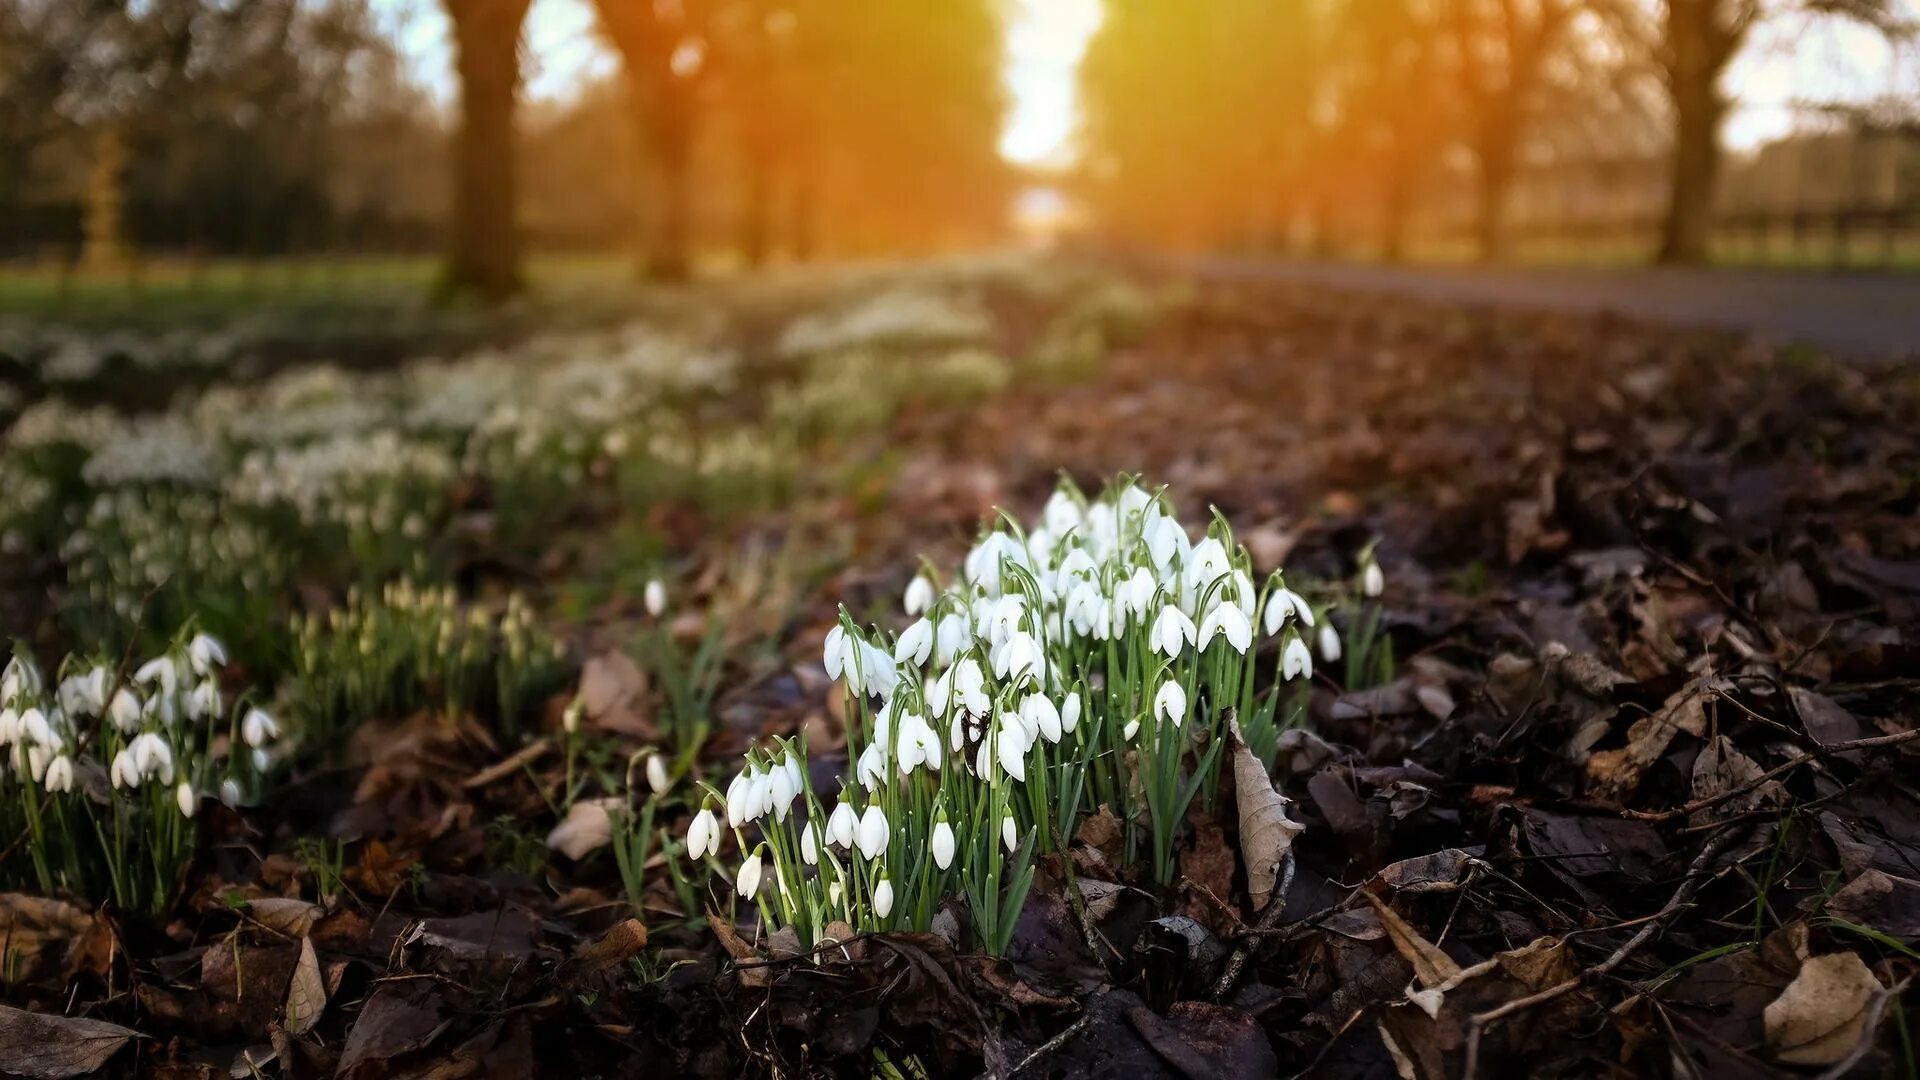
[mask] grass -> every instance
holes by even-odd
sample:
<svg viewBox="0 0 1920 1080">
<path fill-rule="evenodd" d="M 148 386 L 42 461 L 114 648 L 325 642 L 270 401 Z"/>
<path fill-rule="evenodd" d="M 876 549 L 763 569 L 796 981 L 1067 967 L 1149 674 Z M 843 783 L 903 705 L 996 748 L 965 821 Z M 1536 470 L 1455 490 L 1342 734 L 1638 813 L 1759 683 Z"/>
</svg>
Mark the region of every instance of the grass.
<svg viewBox="0 0 1920 1080">
<path fill-rule="evenodd" d="M 58 263 L 0 262 L 0 314 L 97 321 L 228 317 L 258 312 L 314 309 L 424 307 L 433 303 L 440 270 L 439 256 L 425 254 L 335 255 L 306 257 L 186 259 L 161 256 L 141 262 L 130 272 L 106 274 L 73 272 Z M 541 254 L 529 259 L 527 274 L 533 296 L 624 295 L 635 289 L 629 255 Z"/>
</svg>

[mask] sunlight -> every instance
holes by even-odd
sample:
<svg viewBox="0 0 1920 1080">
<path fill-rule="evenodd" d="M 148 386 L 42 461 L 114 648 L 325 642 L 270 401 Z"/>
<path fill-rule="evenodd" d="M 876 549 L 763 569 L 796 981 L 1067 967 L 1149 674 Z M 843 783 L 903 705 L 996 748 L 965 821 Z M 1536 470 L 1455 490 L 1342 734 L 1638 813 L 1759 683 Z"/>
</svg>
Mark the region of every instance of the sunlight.
<svg viewBox="0 0 1920 1080">
<path fill-rule="evenodd" d="M 1016 164 L 1035 166 L 1062 166 L 1073 157 L 1072 136 L 1077 117 L 1075 73 L 1088 41 L 1102 19 L 1101 0 L 1020 0 L 1009 29 L 1006 80 L 1012 99 L 1008 123 L 1000 145 L 1002 155 Z"/>
</svg>

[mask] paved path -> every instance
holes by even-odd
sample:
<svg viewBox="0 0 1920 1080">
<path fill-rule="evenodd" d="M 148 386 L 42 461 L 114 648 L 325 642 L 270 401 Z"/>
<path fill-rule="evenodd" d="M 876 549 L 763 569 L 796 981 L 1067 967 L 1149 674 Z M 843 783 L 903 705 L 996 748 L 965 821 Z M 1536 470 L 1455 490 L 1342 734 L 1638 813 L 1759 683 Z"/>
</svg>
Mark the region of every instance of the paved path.
<svg viewBox="0 0 1920 1080">
<path fill-rule="evenodd" d="M 1867 359 L 1920 359 L 1920 274 L 1770 270 L 1650 268 L 1495 268 L 1386 266 L 1232 257 L 1206 257 L 1192 264 L 1202 275 L 1241 280 L 1303 281 L 1348 289 L 1406 295 L 1428 300 L 1579 313 L 1613 313 L 1640 320 L 1744 332 L 1778 343 L 1804 342 Z"/>
</svg>

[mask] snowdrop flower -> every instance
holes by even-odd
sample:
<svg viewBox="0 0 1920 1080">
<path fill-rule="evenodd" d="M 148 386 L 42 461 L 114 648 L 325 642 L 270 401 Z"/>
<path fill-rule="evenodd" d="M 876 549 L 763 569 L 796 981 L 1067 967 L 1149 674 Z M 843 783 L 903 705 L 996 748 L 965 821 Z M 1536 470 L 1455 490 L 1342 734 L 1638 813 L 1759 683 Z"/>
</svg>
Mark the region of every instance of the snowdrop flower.
<svg viewBox="0 0 1920 1080">
<path fill-rule="evenodd" d="M 1014 683 L 1030 678 L 1039 679 L 1044 671 L 1044 659 L 1034 638 L 1023 630 L 1011 634 L 994 658 L 996 676 Z"/>
<path fill-rule="evenodd" d="M 803 860 L 806 865 L 813 866 L 818 865 L 819 847 L 819 828 L 817 823 L 809 823 L 802 831 L 800 847 Z"/>
<path fill-rule="evenodd" d="M 1059 743 L 1063 728 L 1063 720 L 1057 708 L 1044 694 L 1030 693 L 1022 702 L 1020 708 L 1021 719 L 1029 728 L 1029 737 L 1036 732 L 1050 743 Z"/>
<path fill-rule="evenodd" d="M 873 859 L 885 852 L 890 835 L 890 829 L 885 814 L 877 804 L 870 804 L 861 817 L 855 839 L 859 849 L 866 858 Z"/>
<path fill-rule="evenodd" d="M 1369 598 L 1378 598 L 1384 590 L 1384 574 L 1377 562 L 1369 560 L 1363 570 L 1361 582 L 1363 595 Z"/>
<path fill-rule="evenodd" d="M 664 614 L 667 604 L 667 594 L 663 583 L 658 579 L 649 579 L 643 589 L 643 604 L 648 615 L 658 618 Z"/>
<path fill-rule="evenodd" d="M 1320 625 L 1317 636 L 1319 650 L 1323 660 L 1328 663 L 1340 661 L 1342 654 L 1342 643 L 1331 622 Z"/>
<path fill-rule="evenodd" d="M 849 687 L 855 691 L 890 698 L 898 685 L 898 668 L 893 658 L 886 651 L 860 640 L 857 644 L 859 659 L 858 667 L 849 664 L 845 675 Z"/>
<path fill-rule="evenodd" d="M 1297 636 L 1291 636 L 1284 649 L 1282 661 L 1283 671 L 1283 680 L 1289 681 L 1300 675 L 1312 678 L 1312 659 L 1304 642 Z"/>
<path fill-rule="evenodd" d="M 1124 610 L 1134 616 L 1144 618 L 1150 609 L 1157 586 L 1156 580 L 1145 567 L 1140 567 L 1121 585 L 1116 598 L 1123 602 Z"/>
<path fill-rule="evenodd" d="M 203 632 L 195 635 L 188 644 L 188 655 L 191 666 L 199 674 L 203 676 L 210 674 L 213 667 L 224 666 L 227 662 L 227 655 L 223 645 L 215 638 Z"/>
<path fill-rule="evenodd" d="M 843 625 L 837 623 L 828 632 L 825 638 L 823 664 L 830 679 L 838 680 L 855 665 L 857 642 L 850 641 Z"/>
<path fill-rule="evenodd" d="M 882 877 L 875 887 L 873 897 L 873 903 L 874 911 L 877 917 L 883 919 L 887 918 L 892 909 L 894 901 L 894 890 L 889 878 Z"/>
<path fill-rule="evenodd" d="M 1123 741 L 1130 742 L 1134 740 L 1140 729 L 1140 721 L 1138 716 L 1129 720 L 1123 729 L 1122 734 Z"/>
<path fill-rule="evenodd" d="M 1012 815 L 1002 817 L 1001 828 L 1003 842 L 1008 852 L 1013 853 L 1017 850 L 1019 837 L 1016 822 Z"/>
<path fill-rule="evenodd" d="M 876 790 L 884 782 L 886 774 L 886 763 L 885 752 L 877 742 L 869 744 L 859 757 L 856 764 L 856 780 L 869 792 Z"/>
<path fill-rule="evenodd" d="M 1049 497 L 1042 510 L 1042 519 L 1046 528 L 1055 535 L 1064 536 L 1080 526 L 1085 518 L 1080 506 L 1064 489 L 1057 488 Z"/>
<path fill-rule="evenodd" d="M 846 801 L 840 801 L 829 815 L 826 834 L 829 841 L 843 848 L 850 848 L 855 844 L 857 829 L 857 814 Z"/>
<path fill-rule="evenodd" d="M 1263 618 L 1265 631 L 1268 636 L 1277 635 L 1290 617 L 1298 615 L 1304 624 L 1311 627 L 1313 623 L 1310 607 L 1300 595 L 1284 587 L 1274 590 L 1268 598 Z"/>
<path fill-rule="evenodd" d="M 8 708 L 0 712 L 0 746 L 12 745 L 19 737 L 19 715 L 14 709 Z"/>
<path fill-rule="evenodd" d="M 950 868 L 955 852 L 955 837 L 951 826 L 943 816 L 937 821 L 933 831 L 931 843 L 934 860 L 939 869 L 944 870 Z"/>
<path fill-rule="evenodd" d="M 50 746 L 55 744 L 56 738 L 45 714 L 38 707 L 28 709 L 19 716 L 17 728 L 20 737 L 37 746 Z"/>
<path fill-rule="evenodd" d="M 908 584 L 903 599 L 903 607 L 907 615 L 913 616 L 921 615 L 931 609 L 936 597 L 932 582 L 925 575 L 916 575 Z"/>
<path fill-rule="evenodd" d="M 143 779 L 158 776 L 163 783 L 171 783 L 173 774 L 173 758 L 170 746 L 159 735 L 148 732 L 135 737 L 127 748 L 132 755 L 133 761 Z"/>
<path fill-rule="evenodd" d="M 753 797 L 751 789 L 754 779 L 754 771 L 751 764 L 731 781 L 725 795 L 726 810 L 729 828 L 738 829 L 754 816 L 752 804 Z"/>
<path fill-rule="evenodd" d="M 736 878 L 736 890 L 742 898 L 752 900 L 759 890 L 762 876 L 762 862 L 758 847 L 743 863 Z"/>
<path fill-rule="evenodd" d="M 44 781 L 46 771 L 53 756 L 48 747 L 36 744 L 26 748 L 26 755 L 27 771 L 35 783 L 40 783 Z"/>
<path fill-rule="evenodd" d="M 799 790 L 793 782 L 793 775 L 782 765 L 775 765 L 767 775 L 767 783 L 764 801 L 770 808 L 777 822 L 784 822 L 790 813 L 792 805 L 798 796 Z"/>
<path fill-rule="evenodd" d="M 939 739 L 924 717 L 914 713 L 909 713 L 901 718 L 899 736 L 896 751 L 902 776 L 923 764 L 935 772 L 940 769 L 942 762 L 942 751 Z"/>
<path fill-rule="evenodd" d="M 1183 723 L 1188 711 L 1188 702 L 1184 688 L 1177 680 L 1169 679 L 1160 688 L 1156 695 L 1154 705 L 1155 715 L 1171 723 L 1178 729 Z"/>
<path fill-rule="evenodd" d="M 1251 645 L 1252 628 L 1247 616 L 1238 606 L 1231 604 L 1220 604 L 1205 617 L 1199 630 L 1199 648 L 1205 650 L 1216 636 L 1224 634 L 1229 645 L 1239 654 L 1245 655 Z"/>
<path fill-rule="evenodd" d="M 671 786 L 671 778 L 665 756 L 659 753 L 648 755 L 645 766 L 645 772 L 650 790 L 656 793 L 663 793 Z"/>
<path fill-rule="evenodd" d="M 275 720 L 265 711 L 256 707 L 249 709 L 242 720 L 241 729 L 243 741 L 251 748 L 262 748 L 279 737 L 279 729 Z"/>
<path fill-rule="evenodd" d="M 197 684 L 187 697 L 187 714 L 190 719 L 198 721 L 215 715 L 219 712 L 221 704 L 218 686 L 210 679 Z"/>
<path fill-rule="evenodd" d="M 145 685 L 157 682 L 163 694 L 167 696 L 174 694 L 178 679 L 178 673 L 170 656 L 162 656 L 150 660 L 137 669 L 134 675 L 134 682 Z"/>
<path fill-rule="evenodd" d="M 1186 557 L 1191 550 L 1189 539 L 1177 520 L 1170 516 L 1159 516 L 1146 528 L 1144 536 L 1154 568 L 1164 573 L 1176 557 Z"/>
<path fill-rule="evenodd" d="M 1196 644 L 1198 640 L 1198 631 L 1192 620 L 1177 607 L 1170 604 L 1164 606 L 1149 631 L 1149 648 L 1171 658 L 1175 657 L 1181 653 L 1186 645 Z"/>
<path fill-rule="evenodd" d="M 969 659 L 958 665 L 954 677 L 953 691 L 959 703 L 971 714 L 978 717 L 985 717 L 991 709 L 991 700 L 985 689 L 985 677 L 976 661 Z"/>
<path fill-rule="evenodd" d="M 1025 782 L 1025 756 L 1030 745 L 1025 729 L 1018 721 L 1017 714 L 1013 723 L 1007 723 L 1008 715 L 1003 712 L 1000 723 L 996 726 L 995 749 L 997 760 L 1002 770 L 1014 780 Z"/>
<path fill-rule="evenodd" d="M 194 817 L 198 806 L 198 798 L 190 783 L 183 780 L 176 789 L 176 801 L 182 815 L 188 818 Z"/>
<path fill-rule="evenodd" d="M 142 705 L 129 688 L 122 687 L 115 692 L 106 709 L 107 717 L 114 727 L 123 735 L 130 735 L 139 729 L 142 719 Z"/>
<path fill-rule="evenodd" d="M 222 780 L 219 790 L 219 797 L 223 804 L 230 808 L 236 808 L 241 802 L 243 793 L 238 782 L 232 776 Z"/>
<path fill-rule="evenodd" d="M 709 807 L 703 806 L 689 826 L 687 840 L 687 854 L 689 859 L 697 862 L 707 854 L 717 854 L 720 836 L 718 820 Z"/>
<path fill-rule="evenodd" d="M 910 659 L 915 666 L 924 666 L 931 655 L 934 644 L 934 627 L 926 618 L 922 617 L 907 628 L 897 640 L 893 652 L 893 659 L 898 663 L 905 663 Z"/>
<path fill-rule="evenodd" d="M 942 616 L 937 626 L 934 656 L 935 662 L 942 666 L 950 664 L 970 639 L 971 633 L 968 618 L 963 612 L 955 611 Z"/>
<path fill-rule="evenodd" d="M 1210 588 L 1221 578 L 1229 576 L 1233 569 L 1230 557 L 1223 543 L 1217 538 L 1209 536 L 1193 547 L 1185 562 L 1184 582 L 1190 595 L 1197 598 Z"/>
<path fill-rule="evenodd" d="M 129 749 L 123 749 L 116 754 L 111 764 L 109 773 L 112 786 L 118 788 L 138 789 L 141 781 L 140 772 Z"/>
<path fill-rule="evenodd" d="M 1081 713 L 1082 705 L 1080 694 L 1076 691 L 1067 695 L 1060 708 L 1060 716 L 1061 728 L 1064 733 L 1072 733 L 1076 728 Z"/>
<path fill-rule="evenodd" d="M 74 778 L 72 760 L 66 755 L 62 754 L 53 758 L 47 765 L 44 776 L 44 786 L 49 793 L 63 793 L 72 791 Z"/>
<path fill-rule="evenodd" d="M 99 716 L 105 707 L 108 672 L 104 666 L 96 666 L 85 673 L 73 676 L 62 682 L 59 692 L 61 709 L 70 716 L 83 717 Z"/>
</svg>

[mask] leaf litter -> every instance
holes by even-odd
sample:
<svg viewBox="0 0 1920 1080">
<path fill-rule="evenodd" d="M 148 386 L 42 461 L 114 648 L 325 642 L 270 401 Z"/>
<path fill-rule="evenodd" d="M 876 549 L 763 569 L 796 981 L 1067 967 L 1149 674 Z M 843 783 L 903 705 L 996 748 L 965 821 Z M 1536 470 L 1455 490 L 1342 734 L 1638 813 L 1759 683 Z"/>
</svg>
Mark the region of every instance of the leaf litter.
<svg viewBox="0 0 1920 1080">
<path fill-rule="evenodd" d="M 0 1071 L 35 1076 L 249 1069 L 294 1076 L 615 1074 L 644 1061 L 686 1076 L 837 1075 L 905 1062 L 929 1075 L 1678 1075 L 1901 1074 L 1916 1067 L 1905 1035 L 1920 931 L 1920 802 L 1909 782 L 1920 698 L 1920 529 L 1914 526 L 1920 392 L 1909 375 L 1620 321 L 1443 308 L 1281 285 L 1213 284 L 1112 349 L 1096 382 L 1037 383 L 978 403 L 924 406 L 831 450 L 818 485 L 773 514 L 674 528 L 677 560 L 718 584 L 727 561 L 764 538 L 799 553 L 861 551 L 858 566 L 951 562 L 988 506 L 1038 507 L 1060 470 L 1084 481 L 1138 469 L 1243 522 L 1255 557 L 1337 577 L 1371 539 L 1391 581 L 1380 631 L 1401 664 L 1384 680 L 1328 662 L 1267 763 L 1235 737 L 1215 817 L 1193 823 L 1173 891 L 1123 872 L 1111 813 L 1083 821 L 1071 853 L 1042 868 L 1006 959 L 968 956 L 937 934 L 834 935 L 813 953 L 718 915 L 720 897 L 678 894 L 661 873 L 632 907 L 609 872 L 612 807 L 586 800 L 557 815 L 543 795 L 568 763 L 548 748 L 520 759 L 471 726 L 421 715 L 364 727 L 342 773 L 303 778 L 271 808 L 225 815 L 173 922 L 141 928 L 63 899 L 0 896 L 10 1001 L 0 1012 Z M 830 571 L 787 593 L 791 610 L 736 603 L 740 643 L 771 640 L 770 655 L 730 660 L 709 757 L 719 761 L 761 735 L 832 730 L 835 695 L 806 656 L 834 610 L 897 596 L 905 581 Z M 656 739 L 667 695 L 618 650 L 593 653 L 579 687 L 587 722 L 620 740 Z M 1031 339 L 1042 318 L 1029 300 L 994 297 L 1009 342 Z M 613 641 L 635 607 L 609 601 L 581 632 Z M 297 837 L 339 845 L 338 892 L 319 897 L 323 860 Z M 856 476 L 848 464 L 884 459 L 892 468 Z"/>
</svg>

